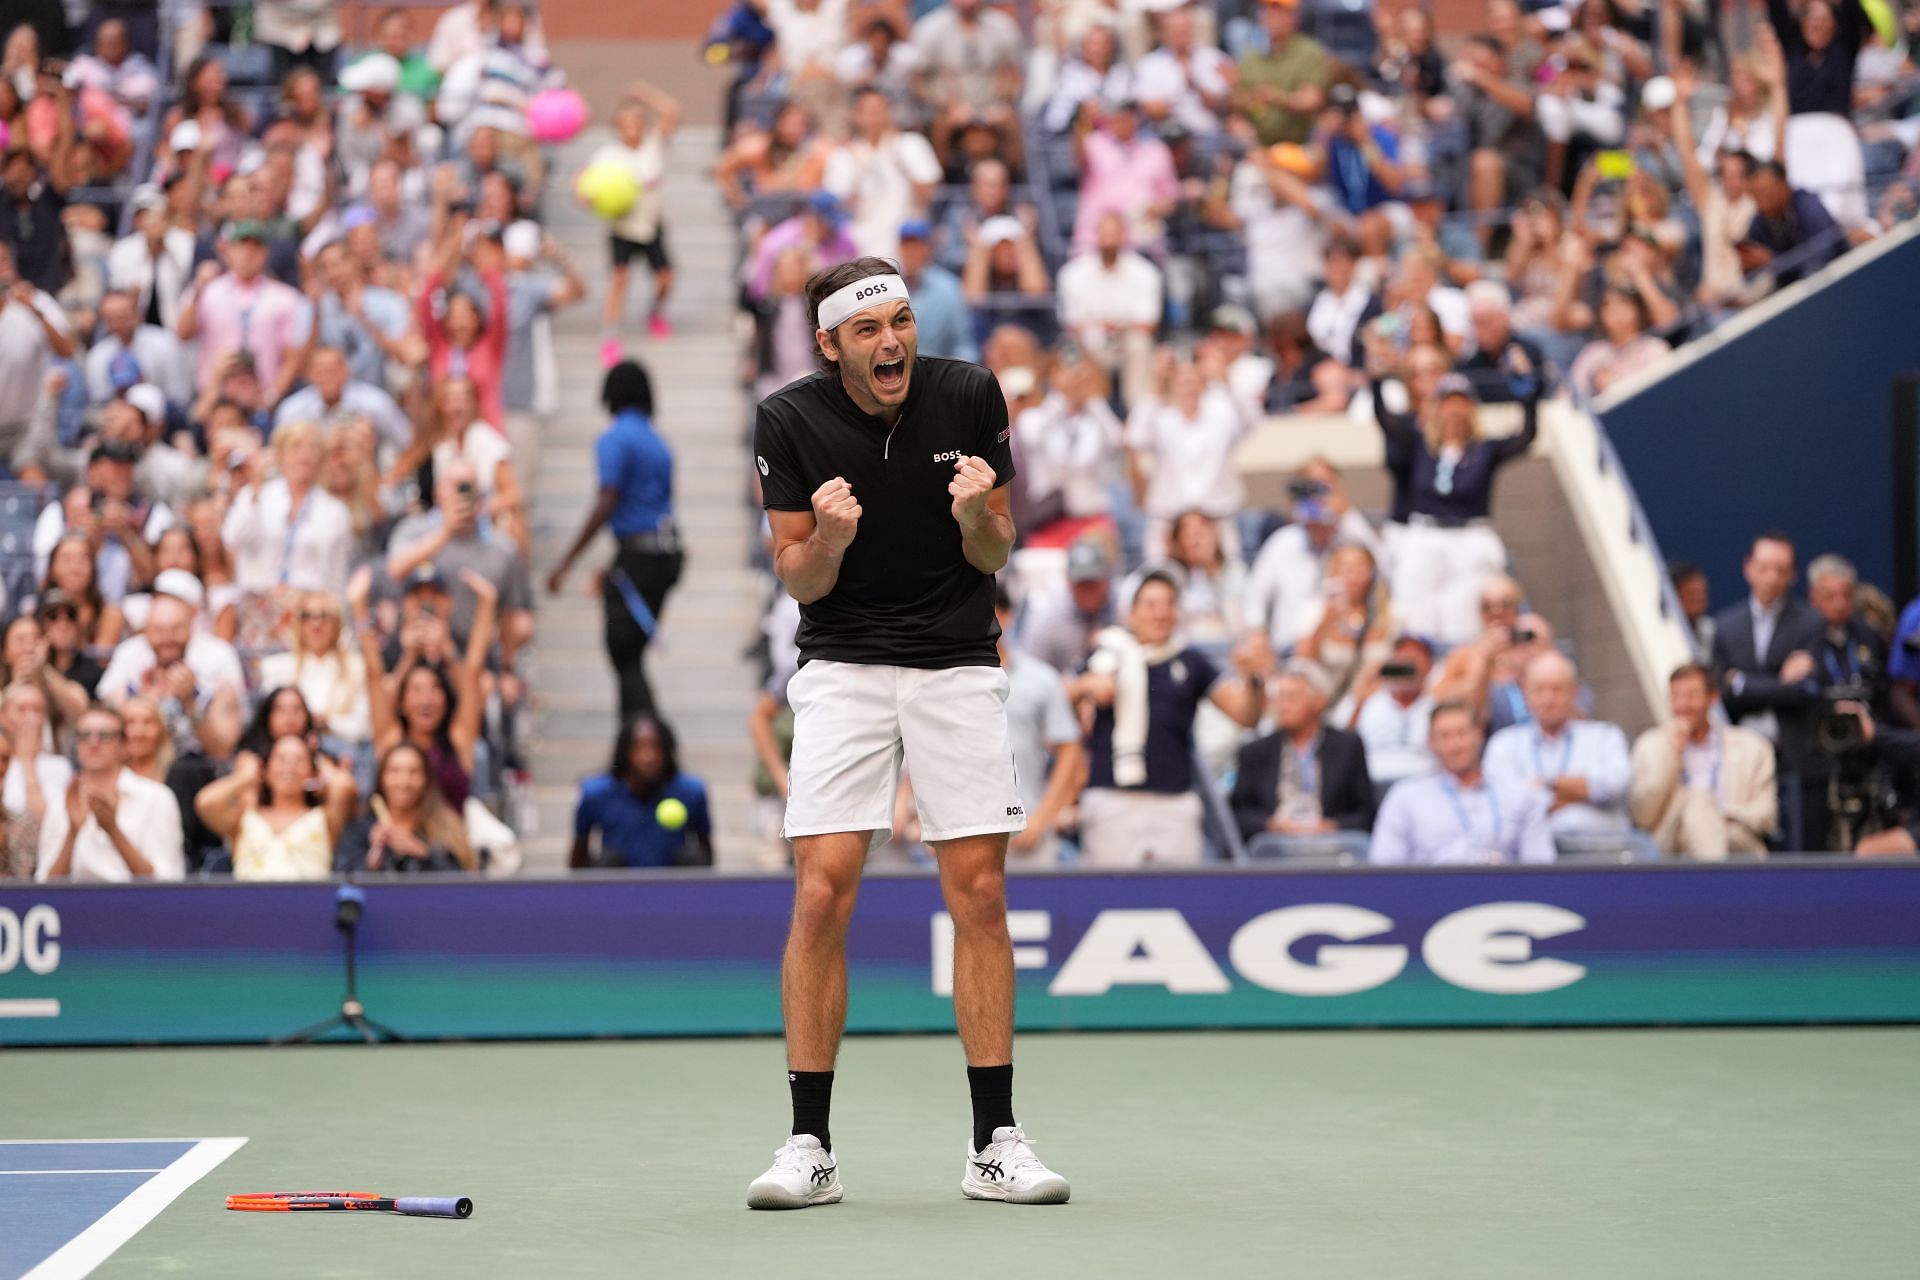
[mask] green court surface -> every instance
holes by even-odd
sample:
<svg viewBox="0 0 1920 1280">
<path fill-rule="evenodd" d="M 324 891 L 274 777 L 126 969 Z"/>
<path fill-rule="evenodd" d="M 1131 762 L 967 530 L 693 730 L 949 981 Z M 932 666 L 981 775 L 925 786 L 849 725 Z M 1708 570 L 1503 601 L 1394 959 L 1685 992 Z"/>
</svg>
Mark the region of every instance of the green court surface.
<svg viewBox="0 0 1920 1280">
<path fill-rule="evenodd" d="M 1228 1033 L 1028 1036 L 1017 1049 L 1016 1107 L 1045 1159 L 1074 1180 L 1073 1203 L 1057 1209 L 967 1202 L 957 1192 L 968 1116 L 960 1054 L 950 1037 L 857 1038 L 842 1052 L 833 1129 L 848 1195 L 844 1204 L 785 1214 L 745 1210 L 743 1190 L 784 1136 L 787 1116 L 781 1045 L 771 1040 L 358 1047 L 19 1051 L 6 1054 L 5 1138 L 248 1136 L 248 1144 L 184 1195 L 94 1274 L 217 1277 L 969 1277 L 1729 1277 L 1884 1277 L 1920 1275 L 1920 1029 Z M 470 1221 L 224 1212 L 224 1193 L 326 1187 L 475 1198 Z"/>
</svg>

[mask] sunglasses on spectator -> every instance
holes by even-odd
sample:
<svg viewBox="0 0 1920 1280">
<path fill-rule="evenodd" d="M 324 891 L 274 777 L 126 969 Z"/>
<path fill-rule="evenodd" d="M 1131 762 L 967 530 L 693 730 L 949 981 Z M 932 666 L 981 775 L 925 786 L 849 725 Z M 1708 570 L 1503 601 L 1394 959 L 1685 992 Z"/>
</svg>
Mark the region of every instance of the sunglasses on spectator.
<svg viewBox="0 0 1920 1280">
<path fill-rule="evenodd" d="M 1482 600 L 1479 607 L 1483 614 L 1489 614 L 1519 609 L 1520 600 L 1511 598 L 1494 599 Z"/>
<path fill-rule="evenodd" d="M 77 611 L 71 608 L 61 607 L 49 611 L 44 615 L 45 620 L 54 622 L 71 621 L 77 621 Z"/>
<path fill-rule="evenodd" d="M 119 741 L 123 736 L 120 730 L 81 730 L 76 733 L 76 740 L 80 743 L 110 743 Z"/>
</svg>

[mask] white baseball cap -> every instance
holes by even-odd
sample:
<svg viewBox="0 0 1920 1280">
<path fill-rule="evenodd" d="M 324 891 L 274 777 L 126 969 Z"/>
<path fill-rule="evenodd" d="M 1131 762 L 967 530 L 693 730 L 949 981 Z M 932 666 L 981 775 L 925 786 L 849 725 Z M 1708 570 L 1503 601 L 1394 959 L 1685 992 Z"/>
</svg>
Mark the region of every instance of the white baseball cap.
<svg viewBox="0 0 1920 1280">
<path fill-rule="evenodd" d="M 166 401 L 164 393 L 154 384 L 143 382 L 129 387 L 124 393 L 124 399 L 141 413 L 149 425 L 165 422 L 166 414 Z"/>
<path fill-rule="evenodd" d="M 203 586 L 195 575 L 185 569 L 167 569 L 158 574 L 153 582 L 152 593 L 156 596 L 165 595 L 181 600 L 198 609 L 203 606 L 205 597 Z"/>
<path fill-rule="evenodd" d="M 173 151 L 190 151 L 198 149 L 202 141 L 202 130 L 197 120 L 188 119 L 178 122 L 169 135 L 168 142 L 169 149 Z"/>
</svg>

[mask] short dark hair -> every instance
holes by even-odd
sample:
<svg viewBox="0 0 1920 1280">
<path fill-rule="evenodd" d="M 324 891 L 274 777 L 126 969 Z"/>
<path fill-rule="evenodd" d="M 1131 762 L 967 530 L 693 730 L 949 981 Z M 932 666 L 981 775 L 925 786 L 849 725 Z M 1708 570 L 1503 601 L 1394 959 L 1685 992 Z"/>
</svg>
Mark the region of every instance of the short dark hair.
<svg viewBox="0 0 1920 1280">
<path fill-rule="evenodd" d="M 841 289 L 860 280 L 878 276 L 898 274 L 899 269 L 894 263 L 875 256 L 862 256 L 819 272 L 809 279 L 805 291 L 809 322 L 815 330 L 819 330 L 819 308 L 822 302 Z"/>
<path fill-rule="evenodd" d="M 1682 583 L 1704 575 L 1704 571 L 1697 564 L 1681 559 L 1675 559 L 1668 562 L 1667 569 L 1670 582 L 1677 587 Z"/>
<path fill-rule="evenodd" d="M 651 416 L 654 410 L 653 394 L 649 374 L 636 360 L 624 359 L 608 370 L 603 381 L 601 397 L 603 405 L 609 413 L 618 414 L 630 409 Z"/>
<path fill-rule="evenodd" d="M 609 771 L 614 778 L 624 784 L 629 782 L 633 742 L 642 730 L 651 728 L 658 737 L 665 762 L 663 783 L 670 781 L 680 773 L 677 751 L 677 738 L 668 724 L 650 714 L 641 713 L 628 718 L 622 725 L 617 735 Z"/>
<path fill-rule="evenodd" d="M 1786 545 L 1794 555 L 1797 561 L 1797 548 L 1789 534 L 1777 528 L 1772 528 L 1763 531 L 1755 536 L 1750 543 L 1747 554 L 1749 558 L 1760 542 L 1776 542 Z"/>
<path fill-rule="evenodd" d="M 1712 672 L 1706 665 L 1697 661 L 1690 661 L 1680 665 L 1674 669 L 1669 678 L 1670 686 L 1688 678 L 1699 678 L 1711 694 L 1716 688 Z"/>
<path fill-rule="evenodd" d="M 1777 177 L 1783 184 L 1788 182 L 1787 175 L 1783 165 L 1776 160 L 1755 161 L 1749 169 L 1749 177 L 1756 177 L 1766 175 Z"/>
<path fill-rule="evenodd" d="M 1463 699 L 1447 699 L 1438 703 L 1433 707 L 1429 717 L 1430 731 L 1432 725 L 1438 722 L 1442 715 L 1456 713 L 1466 716 L 1477 728 L 1480 724 L 1480 718 L 1474 707 Z"/>
</svg>

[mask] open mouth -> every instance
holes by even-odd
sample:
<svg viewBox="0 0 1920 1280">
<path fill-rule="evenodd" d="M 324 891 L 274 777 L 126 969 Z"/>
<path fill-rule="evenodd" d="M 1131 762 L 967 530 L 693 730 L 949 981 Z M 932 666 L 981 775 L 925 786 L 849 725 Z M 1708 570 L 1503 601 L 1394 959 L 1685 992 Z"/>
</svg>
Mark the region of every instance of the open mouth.
<svg viewBox="0 0 1920 1280">
<path fill-rule="evenodd" d="M 888 392 L 895 392 L 903 389 L 906 381 L 906 371 L 904 356 L 894 360 L 876 363 L 873 370 L 873 381 L 877 390 Z"/>
</svg>

